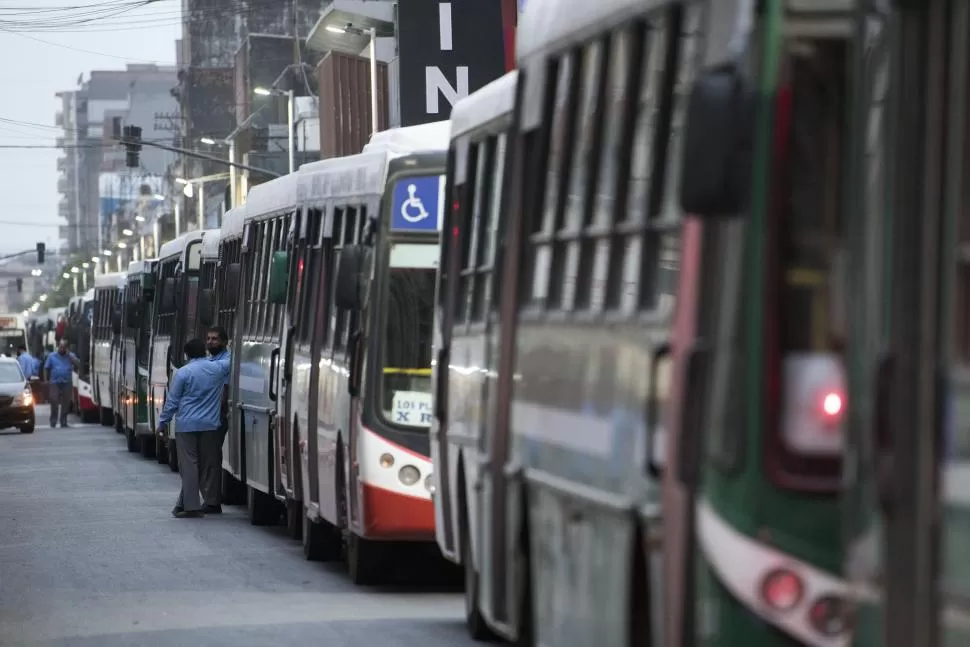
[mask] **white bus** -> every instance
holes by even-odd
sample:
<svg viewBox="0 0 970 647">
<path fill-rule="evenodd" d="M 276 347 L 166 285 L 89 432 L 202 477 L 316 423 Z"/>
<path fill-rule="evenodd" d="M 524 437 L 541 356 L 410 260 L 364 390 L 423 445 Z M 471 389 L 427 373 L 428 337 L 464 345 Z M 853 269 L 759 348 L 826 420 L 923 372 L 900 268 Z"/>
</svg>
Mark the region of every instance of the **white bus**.
<svg viewBox="0 0 970 647">
<path fill-rule="evenodd" d="M 0 353 L 12 358 L 17 357 L 17 349 L 21 346 L 27 347 L 27 343 L 28 317 L 19 313 L 4 313 L 0 315 Z"/>
<path fill-rule="evenodd" d="M 94 403 L 99 409 L 98 414 L 101 424 L 107 426 L 114 426 L 116 413 L 112 380 L 113 361 L 120 342 L 120 299 L 122 295 L 125 277 L 125 273 L 104 273 L 94 277 L 94 309 L 92 327 L 91 370 L 91 381 Z"/>
<path fill-rule="evenodd" d="M 460 284 L 474 279 L 477 266 L 494 263 L 495 223 L 501 200 L 518 73 L 513 71 L 457 103 L 451 114 L 451 143 L 448 156 L 448 189 L 457 208 L 446 219 L 448 232 L 456 232 L 442 240 L 434 332 L 434 415 L 431 427 L 431 452 L 436 475 L 435 508 L 437 544 L 446 558 L 465 567 L 467 624 L 472 635 L 481 639 L 489 634 L 478 611 L 475 539 L 478 527 L 477 498 L 471 488 L 479 480 L 482 434 L 482 402 L 485 386 L 494 379 L 482 371 L 452 371 L 449 366 L 485 366 L 489 345 L 485 329 L 480 323 L 486 293 L 479 291 L 474 301 L 456 303 Z M 480 216 L 487 209 L 490 217 Z"/>
<path fill-rule="evenodd" d="M 451 235 L 445 266 L 450 270 L 439 300 L 439 318 L 445 325 L 440 384 L 438 413 L 446 412 L 446 433 L 474 439 L 477 469 L 458 474 L 469 522 L 452 523 L 451 551 L 460 550 L 461 523 L 470 537 L 474 563 L 466 595 L 470 629 L 478 638 L 492 632 L 525 645 L 542 644 L 566 647 L 647 645 L 659 638 L 647 592 L 657 578 L 651 547 L 660 522 L 660 482 L 650 459 L 655 419 L 647 415 L 661 407 L 669 377 L 656 363 L 667 352 L 679 258 L 680 213 L 676 193 L 681 143 L 678 133 L 692 76 L 697 67 L 703 2 L 680 3 L 615 0 L 578 4 L 561 0 L 529 0 L 517 31 L 518 84 L 500 198 L 487 174 L 490 151 L 499 147 L 487 139 L 453 147 L 451 203 L 456 205 L 444 227 Z M 472 386 L 452 394 L 450 384 Z"/>
<path fill-rule="evenodd" d="M 167 437 L 159 438 L 155 432 L 165 399 L 171 374 L 184 363 L 183 345 L 196 328 L 196 312 L 203 231 L 195 230 L 183 234 L 161 246 L 156 265 L 156 286 L 154 296 L 152 342 L 149 377 L 149 425 L 152 436 L 139 436 L 142 454 L 147 457 L 156 457 L 159 462 L 166 460 L 173 471 L 177 470 L 177 453 L 175 449 L 177 420 L 169 425 Z"/>
<path fill-rule="evenodd" d="M 86 423 L 97 422 L 100 418 L 100 409 L 94 398 L 91 376 L 91 362 L 94 297 L 94 289 L 90 288 L 83 296 L 73 297 L 69 302 L 67 339 L 70 345 L 70 350 L 78 356 L 79 366 L 73 370 L 73 396 L 74 412 Z"/>
</svg>

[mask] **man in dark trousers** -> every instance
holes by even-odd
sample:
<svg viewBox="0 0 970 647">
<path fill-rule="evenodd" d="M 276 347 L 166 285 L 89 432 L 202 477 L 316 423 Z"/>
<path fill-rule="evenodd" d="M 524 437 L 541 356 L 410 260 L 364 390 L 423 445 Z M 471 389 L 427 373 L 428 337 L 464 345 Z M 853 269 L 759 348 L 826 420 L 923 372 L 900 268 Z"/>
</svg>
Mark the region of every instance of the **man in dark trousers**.
<svg viewBox="0 0 970 647">
<path fill-rule="evenodd" d="M 182 484 L 180 495 L 172 514 L 178 518 L 202 517 L 205 512 L 220 512 L 208 506 L 203 507 L 200 495 L 207 474 L 212 475 L 212 465 L 221 466 L 219 456 L 222 436 L 220 432 L 222 395 L 230 365 L 227 359 L 209 361 L 206 357 L 205 343 L 199 339 L 190 339 L 183 348 L 188 362 L 174 373 L 160 417 L 157 432 L 163 436 L 173 418 L 178 419 L 176 448 Z"/>
<path fill-rule="evenodd" d="M 222 395 L 219 454 L 217 462 L 211 465 L 211 473 L 207 471 L 203 480 L 203 496 L 206 509 L 216 513 L 221 512 L 222 461 L 223 457 L 222 450 L 228 429 L 228 398 L 229 374 L 227 373 Z M 206 345 L 211 361 L 220 361 L 231 362 L 231 354 L 227 347 L 228 341 L 228 332 L 220 326 L 212 326 L 206 332 Z"/>
<path fill-rule="evenodd" d="M 54 429 L 59 421 L 62 428 L 68 427 L 67 419 L 73 392 L 73 370 L 80 365 L 78 358 L 69 350 L 67 341 L 63 338 L 58 344 L 57 351 L 48 355 L 44 365 L 47 381 L 49 385 L 50 415 L 50 427 Z"/>
</svg>

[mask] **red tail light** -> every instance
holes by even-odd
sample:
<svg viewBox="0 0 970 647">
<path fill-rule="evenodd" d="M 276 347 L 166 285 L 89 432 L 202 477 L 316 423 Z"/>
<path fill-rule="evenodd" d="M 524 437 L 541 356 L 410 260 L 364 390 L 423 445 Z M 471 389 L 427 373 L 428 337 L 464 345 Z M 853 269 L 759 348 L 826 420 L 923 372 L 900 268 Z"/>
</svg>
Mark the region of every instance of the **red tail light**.
<svg viewBox="0 0 970 647">
<path fill-rule="evenodd" d="M 776 611 L 787 611 L 792 609 L 801 601 L 804 587 L 800 578 L 794 573 L 785 569 L 778 569 L 768 574 L 762 582 L 762 596 L 765 602 Z"/>
<path fill-rule="evenodd" d="M 833 392 L 827 392 L 822 399 L 822 409 L 825 415 L 831 418 L 836 418 L 841 414 L 843 407 L 843 398 L 839 393 Z"/>
</svg>

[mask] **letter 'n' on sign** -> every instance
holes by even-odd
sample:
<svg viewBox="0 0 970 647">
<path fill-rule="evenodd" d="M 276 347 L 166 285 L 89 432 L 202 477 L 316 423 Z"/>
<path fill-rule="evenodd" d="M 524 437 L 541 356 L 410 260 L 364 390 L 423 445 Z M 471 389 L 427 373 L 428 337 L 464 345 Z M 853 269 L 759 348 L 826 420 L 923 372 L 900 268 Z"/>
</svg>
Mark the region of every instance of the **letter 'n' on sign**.
<svg viewBox="0 0 970 647">
<path fill-rule="evenodd" d="M 453 107 L 458 100 L 469 95 L 469 66 L 457 66 L 454 84 L 447 78 L 439 66 L 426 66 L 425 71 L 425 78 L 426 100 L 425 105 L 426 113 L 430 115 L 438 115 L 441 111 L 439 96 L 444 96 L 445 100 Z M 438 7 L 439 49 L 443 51 L 453 51 L 453 33 L 452 2 L 439 2 Z"/>
</svg>

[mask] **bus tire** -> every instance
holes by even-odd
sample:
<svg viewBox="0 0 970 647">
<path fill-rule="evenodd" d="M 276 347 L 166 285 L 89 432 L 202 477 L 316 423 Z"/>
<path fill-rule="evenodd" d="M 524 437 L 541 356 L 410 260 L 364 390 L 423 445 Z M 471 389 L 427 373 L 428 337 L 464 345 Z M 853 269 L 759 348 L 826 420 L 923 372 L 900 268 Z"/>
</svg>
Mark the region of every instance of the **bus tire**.
<svg viewBox="0 0 970 647">
<path fill-rule="evenodd" d="M 115 414 L 114 417 L 114 427 L 116 432 L 120 434 L 125 433 L 125 427 L 120 415 Z"/>
<path fill-rule="evenodd" d="M 156 435 L 154 436 L 155 450 L 155 455 L 157 463 L 164 465 L 168 463 L 168 452 L 167 447 L 162 438 Z"/>
<path fill-rule="evenodd" d="M 464 575 L 464 595 L 466 627 L 471 638 L 477 642 L 495 642 L 499 638 L 488 626 L 481 613 L 480 598 L 479 576 L 474 563 L 468 518 L 465 488 L 465 479 L 463 471 L 459 468 L 458 488 L 459 508 L 462 512 L 460 520 L 459 533 L 459 539 L 461 546 L 461 556 Z M 459 466 L 462 458 L 459 457 Z"/>
<path fill-rule="evenodd" d="M 111 409 L 104 407 L 99 407 L 100 423 L 103 426 L 108 427 L 112 426 L 113 418 L 113 413 Z"/>
<path fill-rule="evenodd" d="M 301 540 L 303 531 L 303 518 L 304 518 L 302 501 L 287 499 L 285 507 L 287 535 L 292 539 L 297 540 Z"/>
<path fill-rule="evenodd" d="M 126 442 L 128 451 L 132 453 L 137 453 L 140 449 L 139 442 L 134 430 L 128 429 L 130 430 L 126 430 Z"/>
<path fill-rule="evenodd" d="M 238 480 L 233 477 L 231 473 L 223 469 L 222 472 L 222 483 L 221 487 L 222 497 L 222 503 L 229 505 L 242 505 L 246 503 L 245 496 L 242 495 L 242 491 L 241 485 Z"/>
<path fill-rule="evenodd" d="M 528 497 L 522 496 L 522 520 L 520 540 L 515 559 L 513 576 L 516 580 L 515 593 L 516 597 L 515 606 L 521 613 L 517 623 L 516 639 L 512 644 L 516 647 L 534 647 L 535 643 L 531 560 L 531 548 L 529 526 L 529 518 Z"/>
<path fill-rule="evenodd" d="M 168 438 L 166 446 L 166 450 L 169 468 L 173 472 L 179 472 L 179 467 L 177 451 L 177 442 L 175 438 Z"/>
<path fill-rule="evenodd" d="M 275 499 L 268 495 L 250 486 L 249 485 L 247 496 L 247 510 L 250 523 L 257 526 L 264 526 L 275 525 L 279 519 L 279 513 Z"/>
<path fill-rule="evenodd" d="M 83 423 L 92 424 L 100 422 L 100 412 L 96 409 L 90 409 L 82 411 L 81 415 L 81 419 Z"/>
<path fill-rule="evenodd" d="M 309 561 L 332 562 L 341 560 L 343 551 L 343 544 L 341 532 L 330 523 L 322 519 L 318 522 L 311 521 L 304 512 L 302 516 L 302 540 L 304 556 Z"/>
<path fill-rule="evenodd" d="M 155 457 L 155 440 L 153 436 L 138 436 L 142 456 L 147 459 Z"/>
<path fill-rule="evenodd" d="M 383 547 L 379 543 L 366 540 L 349 530 L 347 540 L 347 563 L 350 579 L 357 585 L 371 585 L 379 583 L 382 564 L 382 555 Z"/>
<path fill-rule="evenodd" d="M 652 611 L 649 590 L 649 570 L 647 564 L 648 557 L 644 554 L 645 544 L 642 531 L 638 527 L 634 533 L 631 582 L 629 610 L 629 639 L 628 644 L 632 647 L 651 644 Z"/>
</svg>

